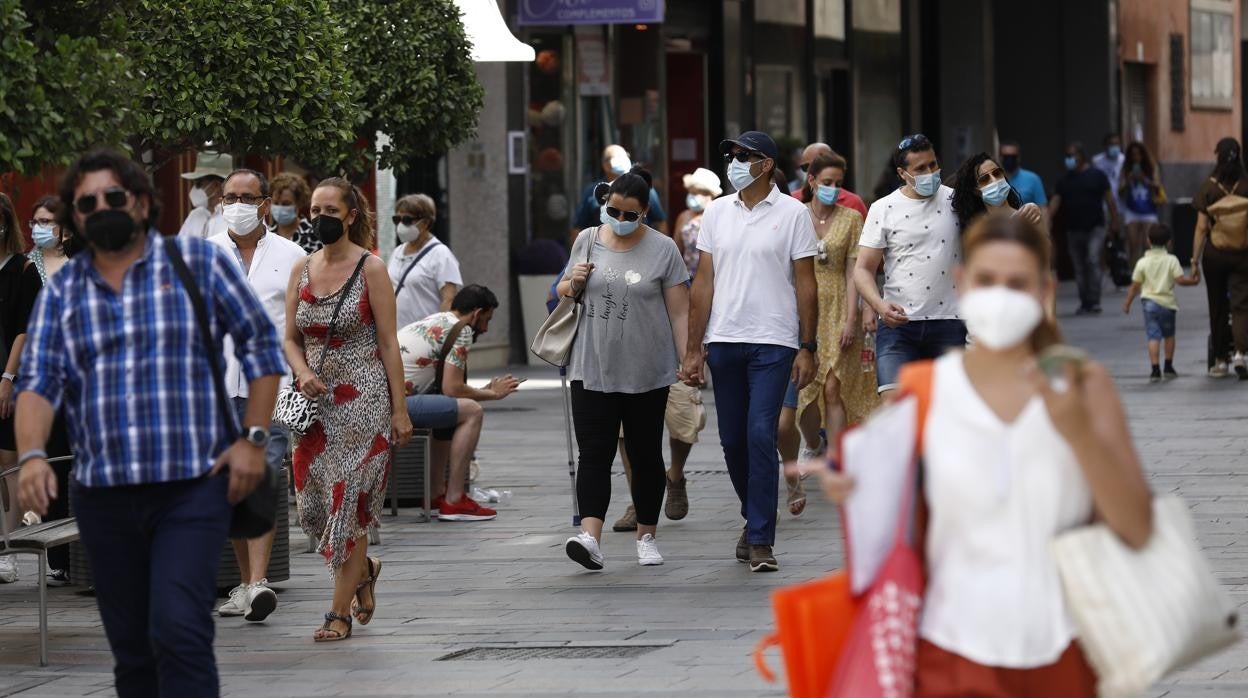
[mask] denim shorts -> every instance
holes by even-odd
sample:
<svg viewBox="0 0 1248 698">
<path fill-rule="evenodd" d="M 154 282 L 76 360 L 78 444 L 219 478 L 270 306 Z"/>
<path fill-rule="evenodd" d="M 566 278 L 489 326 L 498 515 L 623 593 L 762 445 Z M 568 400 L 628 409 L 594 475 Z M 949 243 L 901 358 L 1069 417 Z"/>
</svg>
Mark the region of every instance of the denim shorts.
<svg viewBox="0 0 1248 698">
<path fill-rule="evenodd" d="M 1166 307 L 1147 299 L 1143 299 L 1142 304 L 1147 339 L 1151 341 L 1158 341 L 1175 336 L 1175 331 L 1177 311 Z"/>
<path fill-rule="evenodd" d="M 879 392 L 896 389 L 899 372 L 902 366 L 913 361 L 939 358 L 951 349 L 961 348 L 966 345 L 967 332 L 963 321 L 955 319 L 912 321 L 896 328 L 890 328 L 881 322 L 877 331 L 876 347 L 877 359 L 877 380 Z"/>
<path fill-rule="evenodd" d="M 787 384 L 787 386 L 782 405 L 785 408 L 795 409 L 798 407 L 799 397 L 799 393 L 796 383 L 790 380 Z"/>
<path fill-rule="evenodd" d="M 433 430 L 433 438 L 439 440 L 451 440 L 458 421 L 458 399 L 439 394 L 420 394 L 408 396 L 406 400 L 407 411 L 414 428 L 424 428 Z"/>
</svg>

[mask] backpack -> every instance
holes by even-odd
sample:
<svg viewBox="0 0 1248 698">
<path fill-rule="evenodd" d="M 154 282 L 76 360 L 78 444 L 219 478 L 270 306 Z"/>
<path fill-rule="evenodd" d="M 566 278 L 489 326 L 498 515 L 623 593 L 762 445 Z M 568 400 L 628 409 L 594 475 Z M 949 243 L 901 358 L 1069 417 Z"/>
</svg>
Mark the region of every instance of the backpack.
<svg viewBox="0 0 1248 698">
<path fill-rule="evenodd" d="M 1235 186 L 1229 190 L 1216 180 L 1212 180 L 1225 195 L 1207 207 L 1206 214 L 1213 219 L 1213 224 L 1210 239 L 1211 244 L 1217 249 L 1237 251 L 1248 249 L 1248 197 L 1241 196 L 1238 192 L 1240 182 L 1236 182 Z"/>
</svg>

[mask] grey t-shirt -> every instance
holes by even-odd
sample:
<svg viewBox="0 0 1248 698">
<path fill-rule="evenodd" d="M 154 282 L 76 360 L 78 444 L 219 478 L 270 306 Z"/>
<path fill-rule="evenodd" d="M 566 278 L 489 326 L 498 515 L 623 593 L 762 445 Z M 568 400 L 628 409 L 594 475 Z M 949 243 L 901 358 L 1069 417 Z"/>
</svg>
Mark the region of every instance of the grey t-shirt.
<svg viewBox="0 0 1248 698">
<path fill-rule="evenodd" d="M 593 244 L 589 257 L 595 267 L 589 276 L 582 306 L 578 333 L 572 349 L 569 375 L 572 381 L 581 380 L 585 389 L 593 391 L 638 394 L 670 386 L 677 381 L 678 354 L 663 293 L 666 289 L 688 282 L 689 275 L 675 242 L 658 231 L 647 229 L 641 242 L 627 252 L 612 251 L 596 239 L 598 227 L 583 230 L 574 243 L 565 277 L 572 266 L 586 260 L 586 244 Z"/>
</svg>

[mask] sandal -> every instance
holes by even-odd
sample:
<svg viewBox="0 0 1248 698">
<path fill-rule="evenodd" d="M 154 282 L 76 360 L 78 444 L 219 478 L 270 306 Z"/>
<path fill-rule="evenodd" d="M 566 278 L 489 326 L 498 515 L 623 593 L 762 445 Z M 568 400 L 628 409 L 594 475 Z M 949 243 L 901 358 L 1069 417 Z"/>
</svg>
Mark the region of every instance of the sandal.
<svg viewBox="0 0 1248 698">
<path fill-rule="evenodd" d="M 314 634 L 314 642 L 335 642 L 344 640 L 350 638 L 352 634 L 352 618 L 348 615 L 340 615 L 331 611 L 324 615 L 325 620 L 320 629 L 324 634 L 318 636 Z M 345 623 L 347 627 L 345 634 L 331 627 L 331 624 L 336 621 Z M 328 633 L 333 633 L 333 635 L 328 635 Z"/>
<path fill-rule="evenodd" d="M 787 501 L 789 512 L 792 516 L 798 516 L 802 514 L 806 505 L 807 499 L 802 482 L 800 478 L 796 479 L 796 485 L 786 477 L 786 485 L 788 492 L 787 497 Z"/>
<path fill-rule="evenodd" d="M 352 613 L 360 625 L 367 625 L 371 620 L 375 611 L 376 602 L 375 591 L 376 582 L 382 567 L 382 562 L 377 558 L 365 558 L 370 574 L 357 586 L 355 599 L 353 603 Z M 368 588 L 369 594 L 373 601 L 373 607 L 367 607 L 362 604 L 360 593 L 366 587 Z"/>
</svg>

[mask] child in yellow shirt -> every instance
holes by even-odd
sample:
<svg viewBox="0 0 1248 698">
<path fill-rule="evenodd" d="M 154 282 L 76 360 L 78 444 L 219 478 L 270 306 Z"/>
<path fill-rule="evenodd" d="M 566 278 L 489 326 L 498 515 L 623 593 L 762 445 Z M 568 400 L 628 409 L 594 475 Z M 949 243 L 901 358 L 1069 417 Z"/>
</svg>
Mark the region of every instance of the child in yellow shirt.
<svg viewBox="0 0 1248 698">
<path fill-rule="evenodd" d="M 1175 331 L 1178 306 L 1174 291 L 1174 285 L 1190 286 L 1199 284 L 1199 269 L 1194 267 L 1192 275 L 1185 275 L 1178 258 L 1167 250 L 1172 234 L 1167 226 L 1155 224 L 1149 229 L 1148 236 L 1151 247 L 1137 263 L 1133 272 L 1132 281 L 1123 308 L 1124 315 L 1129 313 L 1134 297 L 1141 295 L 1151 369 L 1150 382 L 1162 381 L 1162 371 L 1159 365 L 1159 355 L 1163 341 L 1165 353 L 1164 375 L 1167 380 L 1178 377 L 1173 365 L 1176 342 Z"/>
</svg>

